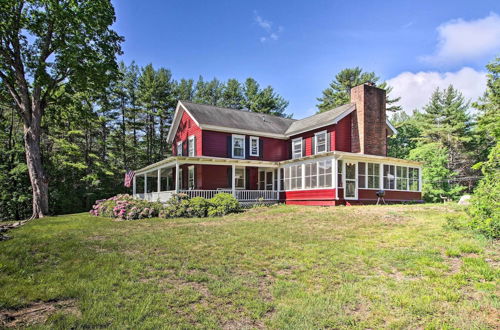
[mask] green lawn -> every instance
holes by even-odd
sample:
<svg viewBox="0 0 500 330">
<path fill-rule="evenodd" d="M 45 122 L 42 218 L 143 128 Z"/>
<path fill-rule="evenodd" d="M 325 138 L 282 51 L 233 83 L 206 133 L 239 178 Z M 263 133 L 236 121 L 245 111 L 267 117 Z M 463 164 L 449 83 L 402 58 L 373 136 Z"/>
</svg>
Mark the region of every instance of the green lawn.
<svg viewBox="0 0 500 330">
<path fill-rule="evenodd" d="M 47 218 L 33 222 L 9 233 L 12 239 L 0 243 L 0 326 L 31 326 L 45 328 L 89 327 L 138 328 L 370 328 L 498 328 L 499 244 L 467 232 L 447 229 L 445 217 L 461 215 L 458 207 L 438 205 L 414 205 L 410 206 L 318 207 L 279 206 L 252 209 L 244 213 L 215 219 L 194 219 L 119 221 L 80 214 Z"/>
</svg>

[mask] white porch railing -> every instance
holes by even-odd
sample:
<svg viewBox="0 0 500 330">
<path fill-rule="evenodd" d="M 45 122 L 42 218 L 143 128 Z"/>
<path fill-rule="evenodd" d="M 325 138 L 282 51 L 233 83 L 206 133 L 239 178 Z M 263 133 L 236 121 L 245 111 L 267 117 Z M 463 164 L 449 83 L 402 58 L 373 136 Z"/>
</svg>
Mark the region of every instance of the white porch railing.
<svg viewBox="0 0 500 330">
<path fill-rule="evenodd" d="M 236 190 L 235 192 L 237 200 L 241 202 L 254 202 L 258 200 L 267 201 L 275 201 L 279 199 L 279 192 L 270 190 Z M 201 197 L 209 199 L 220 193 L 227 193 L 232 194 L 232 190 L 228 189 L 222 189 L 220 190 L 179 190 L 179 193 L 187 194 L 190 198 L 197 197 Z M 157 201 L 166 202 L 171 198 L 175 191 L 161 191 L 163 192 L 138 193 L 134 196 L 137 198 L 155 202 Z"/>
<path fill-rule="evenodd" d="M 278 193 L 277 191 L 267 190 L 236 190 L 236 195 L 235 197 L 240 201 L 255 201 L 260 199 L 266 201 L 274 200 L 278 200 L 279 198 Z"/>
<path fill-rule="evenodd" d="M 235 190 L 236 198 L 240 201 L 256 201 L 260 199 L 267 201 L 271 201 L 278 200 L 279 196 L 277 191 L 265 190 Z M 228 189 L 222 189 L 220 190 L 180 190 L 179 193 L 187 194 L 190 198 L 195 197 L 201 197 L 209 199 L 220 193 L 227 193 L 232 194 L 232 190 Z"/>
<path fill-rule="evenodd" d="M 142 193 L 140 193 L 136 194 L 135 197 L 141 199 L 154 202 L 158 201 L 163 202 L 167 202 L 172 196 L 175 192 L 176 191 L 164 191 L 160 192 Z"/>
</svg>

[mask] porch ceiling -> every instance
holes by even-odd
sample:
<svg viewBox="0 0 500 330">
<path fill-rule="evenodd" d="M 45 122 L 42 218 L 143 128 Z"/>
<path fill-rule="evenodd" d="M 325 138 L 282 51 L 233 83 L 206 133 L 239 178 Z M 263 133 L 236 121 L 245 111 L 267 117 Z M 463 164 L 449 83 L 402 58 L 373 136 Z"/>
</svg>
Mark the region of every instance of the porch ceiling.
<svg viewBox="0 0 500 330">
<path fill-rule="evenodd" d="M 147 166 L 143 168 L 136 171 L 136 174 L 143 174 L 147 172 L 156 170 L 160 168 L 164 168 L 173 167 L 178 163 L 179 165 L 186 164 L 193 164 L 216 165 L 224 165 L 228 166 L 232 165 L 241 166 L 264 167 L 269 168 L 279 168 L 279 162 L 266 161 L 243 159 L 237 159 L 201 156 L 194 157 L 178 156 L 172 156 L 156 163 Z"/>
</svg>

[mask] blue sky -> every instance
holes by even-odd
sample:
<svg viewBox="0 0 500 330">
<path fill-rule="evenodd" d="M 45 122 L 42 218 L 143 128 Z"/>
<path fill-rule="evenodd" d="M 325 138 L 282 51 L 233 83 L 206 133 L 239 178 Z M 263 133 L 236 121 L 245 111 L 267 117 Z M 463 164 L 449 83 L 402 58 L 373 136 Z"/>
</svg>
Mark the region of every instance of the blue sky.
<svg viewBox="0 0 500 330">
<path fill-rule="evenodd" d="M 175 78 L 197 78 L 201 74 L 206 80 L 216 77 L 222 80 L 233 78 L 241 80 L 251 76 L 264 86 L 270 85 L 289 102 L 288 112 L 299 118 L 313 114 L 321 92 L 342 68 L 359 66 L 366 70 L 375 72 L 394 87 L 393 94 L 403 96 L 402 104 L 407 111 L 422 106 L 434 88 L 452 83 L 462 90 L 466 97 L 475 98 L 483 92 L 485 80 L 484 65 L 496 55 L 500 55 L 500 2 L 494 1 L 232 1 L 114 1 L 117 17 L 115 28 L 126 40 L 123 46 L 124 55 L 120 57 L 127 63 L 134 60 L 140 65 L 151 63 L 156 67 L 170 68 Z"/>
</svg>

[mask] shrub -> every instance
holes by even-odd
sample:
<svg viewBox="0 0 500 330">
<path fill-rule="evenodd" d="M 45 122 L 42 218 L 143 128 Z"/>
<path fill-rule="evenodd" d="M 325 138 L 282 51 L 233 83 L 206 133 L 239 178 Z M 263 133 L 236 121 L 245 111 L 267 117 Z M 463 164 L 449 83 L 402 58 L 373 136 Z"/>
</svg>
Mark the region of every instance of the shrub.
<svg viewBox="0 0 500 330">
<path fill-rule="evenodd" d="M 471 203 L 466 212 L 471 216 L 470 224 L 471 228 L 479 231 L 489 237 L 494 238 L 500 238 L 500 180 L 498 179 L 500 176 L 500 144 L 497 144 L 490 153 L 488 161 L 482 164 L 478 164 L 483 171 L 484 177 L 480 182 L 473 195 L 470 201 Z"/>
<path fill-rule="evenodd" d="M 231 213 L 238 212 L 240 209 L 240 205 L 237 199 L 233 195 L 226 193 L 219 193 L 209 200 L 210 204 L 208 211 L 208 216 L 212 217 L 213 216 L 222 216 Z"/>
<path fill-rule="evenodd" d="M 200 197 L 195 197 L 189 200 L 189 212 L 190 216 L 197 217 L 206 217 L 208 213 L 208 211 L 210 204 L 208 200 L 204 198 Z"/>
<path fill-rule="evenodd" d="M 150 202 L 141 200 L 137 200 L 128 195 L 118 195 L 108 199 L 96 201 L 90 213 L 91 214 L 97 216 L 111 217 L 121 219 L 131 220 L 154 217 L 158 215 L 160 211 L 163 207 L 161 203 L 157 202 Z"/>
</svg>

